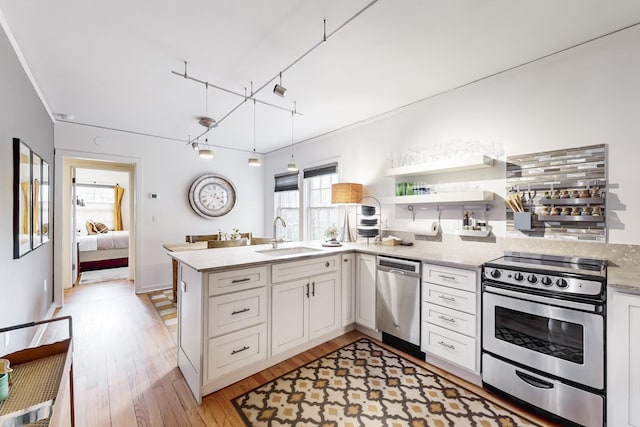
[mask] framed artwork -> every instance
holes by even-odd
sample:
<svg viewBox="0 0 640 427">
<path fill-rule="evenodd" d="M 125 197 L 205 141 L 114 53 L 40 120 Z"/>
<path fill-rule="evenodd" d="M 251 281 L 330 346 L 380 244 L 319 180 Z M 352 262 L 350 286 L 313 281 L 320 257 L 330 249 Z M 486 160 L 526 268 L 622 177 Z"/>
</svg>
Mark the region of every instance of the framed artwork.
<svg viewBox="0 0 640 427">
<path fill-rule="evenodd" d="M 31 172 L 32 180 L 31 184 L 32 194 L 32 228 L 31 226 L 32 234 L 32 249 L 34 249 L 42 244 L 41 201 L 42 164 L 42 160 L 36 153 L 32 152 L 31 155 Z"/>
<path fill-rule="evenodd" d="M 37 154 L 31 150 L 29 146 L 18 138 L 13 138 L 13 218 L 14 240 L 14 259 L 18 259 L 34 249 L 49 241 L 49 228 L 50 168 L 48 163 Z"/>
<path fill-rule="evenodd" d="M 49 209 L 50 191 L 50 187 L 49 164 L 43 160 L 42 163 L 42 170 L 41 193 L 40 211 L 41 221 L 41 230 L 42 242 L 45 243 L 49 240 Z"/>
<path fill-rule="evenodd" d="M 31 186 L 32 182 L 31 171 L 31 150 L 25 143 L 14 137 L 14 201 L 13 205 L 14 223 L 14 259 L 19 258 L 29 252 L 32 248 L 32 244 L 31 240 L 32 234 L 32 191 Z"/>
</svg>

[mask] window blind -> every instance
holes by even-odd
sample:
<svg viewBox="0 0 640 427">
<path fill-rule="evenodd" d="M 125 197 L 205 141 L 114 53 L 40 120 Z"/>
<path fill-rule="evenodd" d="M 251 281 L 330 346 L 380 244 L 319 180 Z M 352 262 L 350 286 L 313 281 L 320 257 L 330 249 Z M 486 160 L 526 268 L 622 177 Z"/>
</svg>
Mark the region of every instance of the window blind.
<svg viewBox="0 0 640 427">
<path fill-rule="evenodd" d="M 303 176 L 305 178 L 309 178 L 317 176 L 333 174 L 337 173 L 338 162 L 316 167 L 304 169 Z"/>
<path fill-rule="evenodd" d="M 294 172 L 290 173 L 286 173 L 280 174 L 274 176 L 275 181 L 275 185 L 274 192 L 290 191 L 294 191 L 299 189 L 299 185 L 298 181 L 299 172 Z"/>
</svg>

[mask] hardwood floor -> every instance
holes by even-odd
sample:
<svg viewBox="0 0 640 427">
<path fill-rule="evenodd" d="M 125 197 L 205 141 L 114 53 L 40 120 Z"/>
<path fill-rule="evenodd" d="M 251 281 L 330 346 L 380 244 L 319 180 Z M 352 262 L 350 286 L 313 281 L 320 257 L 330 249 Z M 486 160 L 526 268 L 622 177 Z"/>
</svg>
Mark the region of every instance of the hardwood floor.
<svg viewBox="0 0 640 427">
<path fill-rule="evenodd" d="M 364 335 L 354 331 L 316 347 L 204 398 L 202 405 L 197 405 L 182 375 L 176 366 L 176 346 L 146 295 L 134 295 L 132 283 L 121 281 L 77 286 L 65 292 L 65 306 L 55 314 L 73 316 L 74 342 L 74 367 L 76 426 L 82 427 L 101 426 L 243 426 L 242 422 L 231 403 L 231 399 L 285 373 L 358 339 Z M 554 426 L 497 399 L 493 399 L 504 406 L 533 419 L 547 426 Z M 417 359 L 407 356 L 410 360 L 428 367 L 457 382 L 461 381 Z M 480 394 L 488 396 L 482 389 L 463 382 L 465 386 Z M 56 331 L 48 331 L 49 339 Z"/>
</svg>

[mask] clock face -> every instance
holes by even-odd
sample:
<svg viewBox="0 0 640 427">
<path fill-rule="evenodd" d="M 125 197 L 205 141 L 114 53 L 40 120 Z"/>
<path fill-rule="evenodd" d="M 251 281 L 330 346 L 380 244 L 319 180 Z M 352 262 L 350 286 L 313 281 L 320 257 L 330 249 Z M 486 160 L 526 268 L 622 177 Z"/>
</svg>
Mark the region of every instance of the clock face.
<svg viewBox="0 0 640 427">
<path fill-rule="evenodd" d="M 189 201 L 192 208 L 197 214 L 205 218 L 213 218 L 225 215 L 234 207 L 236 200 L 236 191 L 232 183 L 225 178 L 217 175 L 203 175 L 195 180 L 191 185 L 189 191 Z"/>
</svg>

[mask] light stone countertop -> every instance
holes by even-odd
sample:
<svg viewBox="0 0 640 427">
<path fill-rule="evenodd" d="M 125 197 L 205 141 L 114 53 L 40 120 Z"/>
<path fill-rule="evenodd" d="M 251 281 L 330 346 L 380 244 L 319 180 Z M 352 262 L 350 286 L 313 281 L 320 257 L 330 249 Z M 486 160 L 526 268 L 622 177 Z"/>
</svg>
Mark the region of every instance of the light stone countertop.
<svg viewBox="0 0 640 427">
<path fill-rule="evenodd" d="M 622 290 L 626 289 L 640 291 L 640 266 L 609 266 L 607 270 L 607 278 L 608 286 Z"/>
<path fill-rule="evenodd" d="M 322 241 L 303 241 L 301 242 L 289 242 L 277 245 L 279 249 L 301 247 L 317 249 L 317 251 L 295 254 L 273 256 L 259 252 L 271 249 L 271 245 L 254 245 L 229 248 L 201 249 L 172 252 L 168 252 L 168 255 L 200 272 L 211 272 L 231 268 L 254 266 L 267 263 L 276 263 L 344 253 L 356 251 L 378 255 L 377 254 L 429 262 L 442 265 L 466 269 L 478 269 L 486 259 L 478 255 L 446 254 L 440 251 L 414 247 L 396 246 L 385 246 L 378 244 L 356 244 L 344 243 L 339 247 L 322 247 Z"/>
<path fill-rule="evenodd" d="M 274 256 L 258 252 L 271 249 L 271 245 L 254 245 L 230 248 L 200 249 L 175 252 L 168 252 L 169 256 L 190 266 L 200 272 L 210 272 L 232 268 L 253 266 L 269 263 L 269 264 L 351 252 L 355 251 L 377 255 L 384 255 L 427 262 L 457 268 L 469 269 L 473 270 L 481 267 L 483 263 L 501 256 L 500 252 L 488 251 L 463 252 L 454 250 L 448 250 L 440 245 L 386 246 L 375 243 L 344 243 L 339 247 L 323 247 L 320 241 L 290 242 L 279 244 L 278 248 L 286 248 L 303 247 L 317 249 L 317 251 L 304 253 Z M 608 286 L 619 289 L 640 290 L 640 266 L 630 265 L 617 266 L 613 265 L 608 267 Z"/>
</svg>

